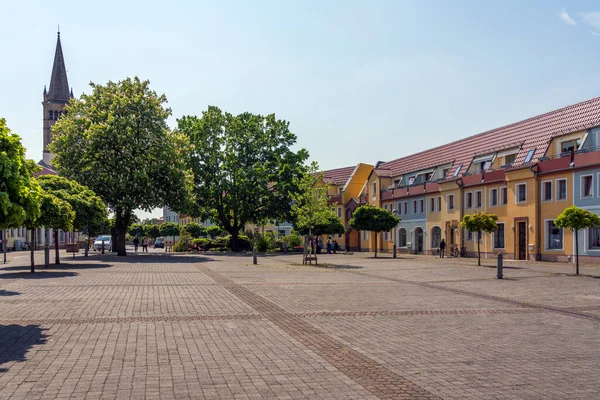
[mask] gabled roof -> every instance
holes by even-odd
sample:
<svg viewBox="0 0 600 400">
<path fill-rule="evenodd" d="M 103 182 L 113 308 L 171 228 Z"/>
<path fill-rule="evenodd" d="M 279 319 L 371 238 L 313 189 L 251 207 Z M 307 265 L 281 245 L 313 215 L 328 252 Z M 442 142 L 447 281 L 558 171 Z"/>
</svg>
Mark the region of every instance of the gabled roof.
<svg viewBox="0 0 600 400">
<path fill-rule="evenodd" d="M 57 175 L 57 172 L 50 166 L 42 160 L 41 160 L 36 164 L 41 168 L 40 170 L 35 172 L 33 176 L 38 177 L 44 175 Z"/>
<path fill-rule="evenodd" d="M 423 169 L 432 165 L 439 165 L 453 160 L 453 166 L 450 170 L 447 178 L 453 175 L 457 167 L 461 166 L 460 174 L 466 171 L 474 155 L 505 149 L 520 144 L 521 148 L 512 167 L 523 167 L 525 158 L 529 150 L 535 149 L 532 162 L 544 155 L 552 138 L 570 133 L 592 128 L 600 125 L 600 96 L 589 100 L 515 123 L 488 131 L 463 139 L 378 165 L 378 169 L 389 169 L 392 177 Z"/>
<path fill-rule="evenodd" d="M 327 183 L 335 185 L 345 185 L 349 178 L 350 178 L 356 167 L 357 166 L 352 166 L 324 171 L 323 172 L 323 180 Z"/>
</svg>

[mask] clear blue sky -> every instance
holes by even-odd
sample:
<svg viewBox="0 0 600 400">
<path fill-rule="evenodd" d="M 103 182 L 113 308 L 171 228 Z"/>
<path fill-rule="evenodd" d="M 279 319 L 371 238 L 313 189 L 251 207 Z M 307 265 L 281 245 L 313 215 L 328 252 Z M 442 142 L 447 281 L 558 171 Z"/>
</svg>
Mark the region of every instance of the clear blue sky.
<svg viewBox="0 0 600 400">
<path fill-rule="evenodd" d="M 367 162 L 386 161 L 600 95 L 600 3 L 596 1 L 407 1 L 240 1 L 197 1 L 93 2 L 9 2 L 0 7 L 3 16 L 0 28 L 0 117 L 6 118 L 10 128 L 22 136 L 29 157 L 39 161 L 42 153 L 42 90 L 49 82 L 59 23 L 69 82 L 76 95 L 89 91 L 88 82 L 102 83 L 135 75 L 150 80 L 153 90 L 166 94 L 174 115 L 169 124 L 175 127 L 175 118 L 189 114 L 199 114 L 211 104 L 231 112 L 273 113 L 291 122 L 291 130 L 297 134 L 299 146 L 305 147 L 322 168 L 329 169 Z"/>
</svg>

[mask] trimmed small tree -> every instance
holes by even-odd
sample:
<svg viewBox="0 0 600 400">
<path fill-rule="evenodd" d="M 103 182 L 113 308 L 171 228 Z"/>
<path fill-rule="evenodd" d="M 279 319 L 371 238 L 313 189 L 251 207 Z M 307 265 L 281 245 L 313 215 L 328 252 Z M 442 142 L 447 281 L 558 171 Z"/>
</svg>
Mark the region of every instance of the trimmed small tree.
<svg viewBox="0 0 600 400">
<path fill-rule="evenodd" d="M 144 225 L 144 231 L 147 236 L 153 239 L 154 239 L 160 236 L 160 230 L 158 225 L 157 225 L 151 224 L 153 225 Z"/>
<path fill-rule="evenodd" d="M 166 237 L 171 236 L 172 236 L 175 241 L 175 236 L 179 236 L 180 232 L 180 227 L 178 224 L 171 222 L 166 222 L 161 225 L 159 229 L 161 235 Z"/>
<path fill-rule="evenodd" d="M 72 225 L 75 230 L 80 231 L 87 229 L 89 234 L 99 232 L 107 226 L 108 215 L 106 206 L 99 196 L 96 195 L 91 189 L 76 182 L 56 175 L 43 175 L 38 178 L 38 182 L 43 190 L 70 204 L 75 216 Z M 55 263 L 60 265 L 58 235 L 55 241 Z"/>
<path fill-rule="evenodd" d="M 206 228 L 198 223 L 194 222 L 189 222 L 188 224 L 184 225 L 183 230 L 193 238 L 198 238 L 206 234 Z"/>
<path fill-rule="evenodd" d="M 211 225 L 206 228 L 206 231 L 207 235 L 214 239 L 214 238 L 223 234 L 223 229 L 220 227 L 216 225 Z"/>
<path fill-rule="evenodd" d="M 579 249 L 578 244 L 578 231 L 583 229 L 590 228 L 597 226 L 600 226 L 600 217 L 592 212 L 575 206 L 570 206 L 563 211 L 556 219 L 554 222 L 557 227 L 562 228 L 566 228 L 575 233 L 576 268 L 576 275 L 579 275 L 579 260 L 578 253 Z"/>
<path fill-rule="evenodd" d="M 490 214 L 482 212 L 477 212 L 479 213 L 469 214 L 464 216 L 460 224 L 461 228 L 465 228 L 471 232 L 477 232 L 477 243 L 478 261 L 478 265 L 481 265 L 480 260 L 480 248 L 481 234 L 482 232 L 491 233 L 497 231 L 497 224 L 498 216 L 495 214 Z"/>
<path fill-rule="evenodd" d="M 24 224 L 31 232 L 31 272 L 35 273 L 35 263 L 34 258 L 35 244 L 36 240 L 35 235 L 36 228 L 40 228 L 44 227 L 48 228 L 59 229 L 66 231 L 72 229 L 75 217 L 75 213 L 69 203 L 50 193 L 41 191 L 39 195 L 40 203 L 40 215 L 34 219 L 27 219 Z"/>
<path fill-rule="evenodd" d="M 379 208 L 369 204 L 362 205 L 355 210 L 351 219 L 350 220 L 350 226 L 357 231 L 364 231 L 375 232 L 375 259 L 377 256 L 377 237 L 378 233 L 393 230 L 400 221 L 400 218 L 396 217 L 393 213 L 387 210 Z"/>
</svg>

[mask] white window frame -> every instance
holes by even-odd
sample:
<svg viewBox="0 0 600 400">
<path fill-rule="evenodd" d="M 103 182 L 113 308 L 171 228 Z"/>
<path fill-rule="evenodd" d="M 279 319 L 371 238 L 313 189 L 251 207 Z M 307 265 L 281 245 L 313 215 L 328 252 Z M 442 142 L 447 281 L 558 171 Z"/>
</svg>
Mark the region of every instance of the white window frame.
<svg viewBox="0 0 600 400">
<path fill-rule="evenodd" d="M 591 252 L 596 253 L 600 252 L 600 248 L 590 248 L 589 237 L 589 232 L 591 228 L 587 228 L 584 230 L 585 234 L 584 232 L 585 237 L 584 238 L 585 242 L 584 249 L 585 252 Z"/>
<path fill-rule="evenodd" d="M 594 175 L 592 174 L 586 174 L 588 175 L 584 175 L 580 176 L 580 199 L 589 199 L 594 197 Z M 590 187 L 591 193 L 588 195 L 584 195 L 584 187 L 583 182 L 584 178 L 588 178 L 586 177 L 590 177 L 592 181 Z"/>
<path fill-rule="evenodd" d="M 473 192 L 465 192 L 465 200 L 464 198 L 465 205 L 465 209 L 469 209 L 473 208 Z M 470 206 L 469 204 L 469 200 L 468 202 L 469 194 L 471 199 Z"/>
<path fill-rule="evenodd" d="M 526 204 L 527 202 L 527 183 L 525 182 L 523 183 L 519 183 L 515 184 L 515 204 Z M 521 186 L 524 186 L 525 188 L 525 200 L 523 201 L 519 201 L 519 189 L 517 189 Z"/>
<path fill-rule="evenodd" d="M 483 206 L 483 199 L 482 190 L 476 190 L 478 191 L 474 191 L 473 202 L 473 208 L 482 208 Z M 476 201 L 478 192 L 479 194 L 479 198 L 480 202 L 478 206 Z"/>
<path fill-rule="evenodd" d="M 545 232 L 544 239 L 544 247 L 546 251 L 554 252 L 555 251 L 564 251 L 564 243 L 565 237 L 564 233 L 565 231 L 562 227 L 561 230 L 562 234 L 562 238 L 561 242 L 562 246 L 560 249 L 552 249 L 548 248 L 548 241 L 549 237 L 548 228 L 548 222 L 552 221 L 553 223 L 556 219 L 545 219 L 544 222 L 544 234 Z"/>
<path fill-rule="evenodd" d="M 454 198 L 454 194 L 447 194 L 446 197 L 446 203 L 447 212 L 454 211 L 455 209 Z M 452 208 L 450 208 L 450 203 L 449 199 L 452 198 Z"/>
<path fill-rule="evenodd" d="M 504 222 L 497 222 L 497 225 L 503 225 L 504 229 L 503 228 L 504 236 L 503 240 L 504 246 L 502 247 L 495 247 L 495 238 L 498 231 L 499 230 L 494 231 L 492 234 L 492 248 L 495 249 L 501 250 L 506 248 L 506 226 Z"/>
<path fill-rule="evenodd" d="M 498 200 L 499 198 L 498 202 L 499 206 L 507 206 L 508 202 L 508 188 L 507 186 L 503 186 L 498 188 Z M 504 198 L 504 202 L 501 200 L 503 200 L 502 195 L 503 192 L 506 192 L 506 196 Z"/>
<path fill-rule="evenodd" d="M 554 199 L 552 197 L 553 195 L 552 180 L 541 181 L 542 190 L 541 191 L 541 202 L 550 202 Z M 548 182 L 551 186 L 550 187 L 550 199 L 545 199 L 544 197 L 546 193 L 544 185 L 547 184 Z"/>
<path fill-rule="evenodd" d="M 490 208 L 499 206 L 499 189 L 497 188 L 492 188 L 490 189 L 489 190 L 489 206 Z M 496 205 L 492 204 L 492 199 L 496 198 Z M 492 195 L 492 194 L 495 190 L 495 196 Z"/>
<path fill-rule="evenodd" d="M 556 189 L 555 197 L 555 201 L 559 202 L 560 201 L 567 201 L 568 199 L 568 182 L 566 178 L 558 178 L 560 179 L 555 179 L 555 191 Z M 559 182 L 564 180 L 565 184 L 565 198 L 560 199 L 560 187 Z"/>
</svg>

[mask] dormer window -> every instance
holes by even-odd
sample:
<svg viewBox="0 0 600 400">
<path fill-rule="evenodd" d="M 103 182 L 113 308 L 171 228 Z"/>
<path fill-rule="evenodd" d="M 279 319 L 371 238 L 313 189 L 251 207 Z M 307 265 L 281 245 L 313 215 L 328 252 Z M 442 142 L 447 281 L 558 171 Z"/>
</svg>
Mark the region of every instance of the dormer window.
<svg viewBox="0 0 600 400">
<path fill-rule="evenodd" d="M 495 153 L 476 157 L 473 160 L 469 169 L 469 173 L 479 173 L 486 170 L 490 169 L 495 158 Z"/>
<path fill-rule="evenodd" d="M 504 157 L 504 165 L 507 166 L 511 166 L 514 162 L 516 158 L 517 154 L 509 154 Z"/>
<path fill-rule="evenodd" d="M 409 177 L 408 180 L 408 184 L 411 185 L 415 182 L 415 180 L 416 176 L 411 176 L 413 177 Z"/>
<path fill-rule="evenodd" d="M 572 139 L 574 140 L 564 141 L 566 142 L 561 142 L 561 153 L 569 152 L 573 152 L 575 151 L 579 148 L 580 144 L 580 139 Z"/>
</svg>

